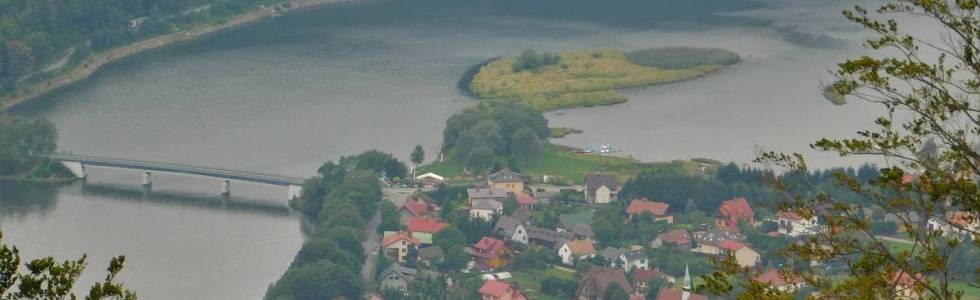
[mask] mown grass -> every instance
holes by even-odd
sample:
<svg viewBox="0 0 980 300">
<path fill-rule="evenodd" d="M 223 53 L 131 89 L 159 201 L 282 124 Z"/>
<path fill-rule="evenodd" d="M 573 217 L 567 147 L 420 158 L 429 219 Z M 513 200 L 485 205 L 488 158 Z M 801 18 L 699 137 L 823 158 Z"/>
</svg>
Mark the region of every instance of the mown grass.
<svg viewBox="0 0 980 300">
<path fill-rule="evenodd" d="M 618 93 L 618 89 L 653 85 L 691 79 L 703 76 L 722 67 L 718 64 L 707 64 L 688 68 L 670 69 L 639 65 L 628 59 L 625 52 L 618 50 L 560 52 L 560 61 L 555 65 L 545 66 L 534 70 L 514 71 L 512 66 L 516 58 L 512 57 L 502 58 L 491 62 L 482 67 L 469 84 L 469 90 L 478 98 L 495 101 L 516 101 L 542 111 L 546 111 L 566 108 L 616 104 L 628 101 L 626 97 Z"/>
<path fill-rule="evenodd" d="M 545 144 L 544 151 L 540 157 L 520 169 L 521 173 L 539 181 L 545 174 L 551 178 L 560 178 L 568 184 L 581 184 L 586 174 L 598 172 L 615 174 L 623 182 L 629 178 L 643 171 L 649 170 L 694 175 L 700 174 L 703 166 L 710 172 L 716 169 L 718 165 L 689 161 L 678 160 L 667 162 L 646 163 L 634 159 L 621 157 L 596 155 L 574 152 L 572 148 L 551 144 Z M 420 167 L 420 173 L 433 172 L 457 182 L 472 179 L 464 176 L 462 163 L 451 157 L 443 162 L 438 162 Z"/>
</svg>

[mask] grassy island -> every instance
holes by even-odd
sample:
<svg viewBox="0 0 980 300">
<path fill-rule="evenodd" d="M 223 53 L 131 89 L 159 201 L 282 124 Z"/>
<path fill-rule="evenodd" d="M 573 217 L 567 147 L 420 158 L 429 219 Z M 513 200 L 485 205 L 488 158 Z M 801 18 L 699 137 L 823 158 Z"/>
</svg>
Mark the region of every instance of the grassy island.
<svg viewBox="0 0 980 300">
<path fill-rule="evenodd" d="M 467 89 L 480 99 L 496 101 L 514 101 L 544 111 L 566 108 L 619 104 L 628 101 L 626 97 L 618 93 L 618 89 L 647 86 L 697 78 L 739 61 L 738 55 L 730 51 L 720 49 L 686 48 L 675 47 L 651 49 L 629 52 L 618 50 L 571 51 L 554 54 L 525 51 L 521 56 L 500 58 L 484 64 L 468 83 Z"/>
</svg>

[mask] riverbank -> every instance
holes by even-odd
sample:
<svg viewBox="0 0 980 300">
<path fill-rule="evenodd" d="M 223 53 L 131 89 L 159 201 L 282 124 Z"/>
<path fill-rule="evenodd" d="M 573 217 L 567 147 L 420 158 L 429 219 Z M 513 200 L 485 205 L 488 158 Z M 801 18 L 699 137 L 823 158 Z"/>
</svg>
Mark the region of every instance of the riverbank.
<svg viewBox="0 0 980 300">
<path fill-rule="evenodd" d="M 91 56 L 71 70 L 48 79 L 19 88 L 13 95 L 0 99 L 0 112 L 4 111 L 22 103 L 38 98 L 61 88 L 68 86 L 86 79 L 106 65 L 136 54 L 172 45 L 189 41 L 223 31 L 232 29 L 266 19 L 323 5 L 355 1 L 357 0 L 291 0 L 285 5 L 262 7 L 217 23 L 195 27 L 152 38 L 146 39 L 130 45 L 120 47 Z"/>
</svg>

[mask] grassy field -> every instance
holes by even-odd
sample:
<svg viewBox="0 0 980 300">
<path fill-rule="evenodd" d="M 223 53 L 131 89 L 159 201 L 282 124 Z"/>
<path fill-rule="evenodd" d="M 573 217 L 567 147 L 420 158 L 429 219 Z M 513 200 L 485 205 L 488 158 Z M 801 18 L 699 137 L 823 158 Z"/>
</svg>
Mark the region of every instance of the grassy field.
<svg viewBox="0 0 980 300">
<path fill-rule="evenodd" d="M 694 67 L 670 69 L 646 66 L 635 63 L 628 58 L 626 52 L 617 50 L 596 50 L 559 53 L 560 59 L 557 64 L 545 66 L 532 70 L 515 71 L 513 67 L 516 57 L 509 57 L 496 60 L 482 67 L 469 84 L 469 90 L 477 97 L 485 100 L 504 101 L 516 101 L 544 111 L 566 108 L 618 104 L 629 100 L 617 92 L 618 89 L 653 85 L 691 79 L 703 76 L 722 67 L 722 64 L 707 64 L 687 63 Z M 702 62 L 715 63 L 706 57 Z M 674 58 L 667 57 L 663 59 L 669 60 Z"/>
<path fill-rule="evenodd" d="M 504 281 L 511 283 L 516 284 L 525 295 L 530 299 L 557 300 L 562 298 L 543 294 L 540 293 L 541 288 L 540 281 L 548 277 L 570 280 L 574 280 L 574 273 L 551 267 L 545 270 L 519 271 L 511 272 L 513 277 Z"/>
<path fill-rule="evenodd" d="M 668 162 L 646 163 L 633 159 L 620 157 L 595 155 L 582 153 L 574 153 L 570 148 L 546 143 L 545 150 L 540 158 L 521 169 L 521 173 L 539 180 L 545 175 L 553 178 L 557 176 L 572 184 L 581 184 L 586 174 L 597 172 L 610 173 L 615 174 L 623 182 L 630 177 L 646 170 L 660 170 L 688 174 L 700 174 L 702 165 L 710 171 L 716 169 L 718 165 L 679 160 Z M 432 172 L 451 179 L 455 181 L 466 180 L 463 176 L 463 167 L 461 162 L 450 158 L 444 162 L 425 165 L 420 168 L 419 173 Z"/>
</svg>

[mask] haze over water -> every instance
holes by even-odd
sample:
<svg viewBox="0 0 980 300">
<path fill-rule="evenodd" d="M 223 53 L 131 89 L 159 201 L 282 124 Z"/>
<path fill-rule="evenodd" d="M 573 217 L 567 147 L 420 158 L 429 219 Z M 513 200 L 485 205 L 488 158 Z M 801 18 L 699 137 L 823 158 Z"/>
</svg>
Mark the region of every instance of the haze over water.
<svg viewBox="0 0 980 300">
<path fill-rule="evenodd" d="M 571 0 L 562 16 L 545 7 L 515 7 L 515 1 L 409 1 L 358 2 L 314 9 L 147 54 L 107 67 L 91 79 L 15 111 L 21 115 L 48 118 L 59 127 L 59 149 L 84 154 L 173 162 L 302 176 L 311 176 L 322 162 L 370 149 L 385 150 L 405 159 L 414 144 L 423 144 L 431 160 L 438 151 L 443 126 L 448 116 L 474 102 L 456 88 L 456 81 L 467 67 L 491 57 L 513 55 L 527 49 L 554 51 L 594 48 L 636 49 L 673 46 L 719 47 L 740 53 L 742 63 L 698 80 L 626 91 L 632 102 L 621 105 L 550 112 L 551 125 L 579 128 L 586 131 L 554 142 L 578 147 L 610 143 L 626 149 L 624 154 L 651 161 L 704 157 L 748 163 L 758 147 L 782 151 L 806 151 L 806 145 L 820 137 L 846 136 L 870 125 L 876 108 L 861 101 L 835 107 L 820 96 L 820 81 L 829 83 L 828 69 L 840 59 L 862 53 L 858 43 L 861 32 L 838 17 L 847 1 L 767 1 L 760 6 L 734 1 L 708 1 L 712 10 L 673 1 L 617 1 L 600 10 Z M 91 260 L 82 287 L 99 278 L 111 255 L 128 254 L 127 267 L 121 279 L 144 299 L 255 299 L 284 271 L 302 242 L 300 219 L 284 208 L 286 190 L 233 182 L 231 201 L 218 198 L 219 180 L 154 174 L 154 192 L 145 195 L 139 188 L 139 172 L 95 170 L 84 188 L 80 183 L 57 188 L 20 184 L 0 184 L 0 229 L 26 253 L 67 258 L 89 253 Z M 843 164 L 832 155 L 809 155 L 817 167 Z"/>
</svg>

